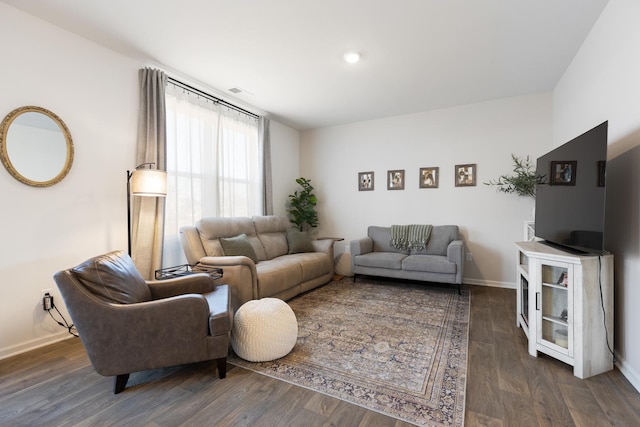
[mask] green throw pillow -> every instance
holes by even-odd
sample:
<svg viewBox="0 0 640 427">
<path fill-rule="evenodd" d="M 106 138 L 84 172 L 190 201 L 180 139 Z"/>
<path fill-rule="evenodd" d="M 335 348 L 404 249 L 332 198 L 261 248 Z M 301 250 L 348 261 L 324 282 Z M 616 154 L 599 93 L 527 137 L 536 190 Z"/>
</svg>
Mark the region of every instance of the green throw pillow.
<svg viewBox="0 0 640 427">
<path fill-rule="evenodd" d="M 297 230 L 298 229 L 289 228 L 287 231 L 288 253 L 291 254 L 305 252 L 314 252 L 315 250 L 312 243 L 308 233 Z"/>
<path fill-rule="evenodd" d="M 237 236 L 229 238 L 220 238 L 220 243 L 222 247 L 223 252 L 225 256 L 245 256 L 251 259 L 255 262 L 257 262 L 257 256 L 246 234 L 243 233 Z"/>
</svg>

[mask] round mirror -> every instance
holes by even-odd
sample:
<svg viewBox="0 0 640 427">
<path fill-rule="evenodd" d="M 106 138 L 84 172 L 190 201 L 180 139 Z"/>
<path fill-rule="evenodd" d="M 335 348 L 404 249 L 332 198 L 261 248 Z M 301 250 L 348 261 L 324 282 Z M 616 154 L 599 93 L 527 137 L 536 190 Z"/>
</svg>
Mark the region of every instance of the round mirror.
<svg viewBox="0 0 640 427">
<path fill-rule="evenodd" d="M 61 119 L 52 112 L 43 108 L 34 106 L 26 106 L 15 109 L 6 116 L 0 125 L 0 158 L 5 167 L 14 178 L 28 185 L 39 187 L 51 186 L 62 180 L 68 173 L 72 165 L 74 154 L 73 144 L 69 130 Z"/>
</svg>

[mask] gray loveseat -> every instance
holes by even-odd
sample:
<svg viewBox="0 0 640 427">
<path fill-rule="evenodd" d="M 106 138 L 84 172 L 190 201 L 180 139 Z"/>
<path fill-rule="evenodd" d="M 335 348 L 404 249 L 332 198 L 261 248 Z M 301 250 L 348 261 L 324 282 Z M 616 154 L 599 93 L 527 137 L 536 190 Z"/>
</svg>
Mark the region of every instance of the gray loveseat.
<svg viewBox="0 0 640 427">
<path fill-rule="evenodd" d="M 351 265 L 355 280 L 357 274 L 443 283 L 457 284 L 459 293 L 463 278 L 464 262 L 464 245 L 458 234 L 458 227 L 454 225 L 433 226 L 426 248 L 419 250 L 402 250 L 391 246 L 391 227 L 368 226 L 368 237 L 350 241 Z"/>
<path fill-rule="evenodd" d="M 223 269 L 223 278 L 217 281 L 231 285 L 233 304 L 235 309 L 249 300 L 272 297 L 288 300 L 299 294 L 331 281 L 334 273 L 333 256 L 333 240 L 309 240 L 294 229 L 287 218 L 276 216 L 255 216 L 253 217 L 223 218 L 208 217 L 200 219 L 194 226 L 185 226 L 180 229 L 181 241 L 188 263 L 194 265 L 198 263 Z"/>
</svg>

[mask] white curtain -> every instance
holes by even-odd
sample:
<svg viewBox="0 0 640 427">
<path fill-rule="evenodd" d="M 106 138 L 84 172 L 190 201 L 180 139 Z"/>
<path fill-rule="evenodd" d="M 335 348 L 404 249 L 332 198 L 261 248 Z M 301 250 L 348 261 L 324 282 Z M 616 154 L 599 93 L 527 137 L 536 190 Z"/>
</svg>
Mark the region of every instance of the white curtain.
<svg viewBox="0 0 640 427">
<path fill-rule="evenodd" d="M 226 217 L 263 215 L 263 149 L 259 134 L 259 120 L 174 85 L 170 81 L 166 88 L 167 130 L 167 153 L 166 157 L 168 181 L 166 204 L 163 266 L 173 266 L 186 263 L 179 236 L 179 227 L 192 224 L 204 216 Z"/>
</svg>

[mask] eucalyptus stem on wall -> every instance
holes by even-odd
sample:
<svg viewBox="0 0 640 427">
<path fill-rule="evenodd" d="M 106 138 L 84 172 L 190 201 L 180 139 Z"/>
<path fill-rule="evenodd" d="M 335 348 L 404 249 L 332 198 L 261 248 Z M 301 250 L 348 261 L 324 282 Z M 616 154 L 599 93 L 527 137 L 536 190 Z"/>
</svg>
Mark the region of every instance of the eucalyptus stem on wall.
<svg viewBox="0 0 640 427">
<path fill-rule="evenodd" d="M 524 158 L 519 158 L 513 154 L 511 155 L 514 165 L 512 174 L 508 174 L 500 175 L 497 179 L 486 182 L 483 184 L 497 187 L 497 191 L 509 194 L 514 193 L 520 196 L 535 198 L 537 186 L 545 183 L 546 179 L 546 175 L 536 175 L 536 170 L 535 166 L 528 156 Z"/>
</svg>

